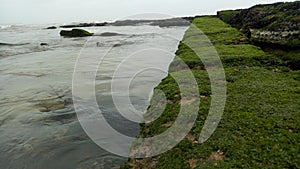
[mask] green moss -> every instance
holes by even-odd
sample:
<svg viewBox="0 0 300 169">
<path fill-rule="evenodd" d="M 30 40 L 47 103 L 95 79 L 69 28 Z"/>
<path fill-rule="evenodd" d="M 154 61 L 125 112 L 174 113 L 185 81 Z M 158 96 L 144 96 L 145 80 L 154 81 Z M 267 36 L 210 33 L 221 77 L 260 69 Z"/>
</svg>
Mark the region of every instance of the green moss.
<svg viewBox="0 0 300 169">
<path fill-rule="evenodd" d="M 223 11 L 219 11 L 217 14 L 218 17 L 222 20 L 227 23 L 230 23 L 232 19 L 233 18 L 237 16 L 237 14 L 238 14 L 242 11 L 240 10 L 227 10 Z M 240 23 L 239 27 L 243 26 L 242 25 L 242 23 Z"/>
<path fill-rule="evenodd" d="M 300 104 L 300 76 L 299 71 L 293 71 L 288 68 L 285 60 L 271 53 L 266 53 L 259 48 L 250 44 L 244 43 L 234 43 L 244 37 L 240 32 L 214 17 L 201 17 L 196 19 L 192 22 L 205 33 L 212 42 L 219 54 L 225 68 L 228 91 L 225 110 L 221 121 L 218 127 L 212 136 L 207 142 L 200 144 L 195 142 L 199 135 L 206 119 L 211 101 L 210 97 L 211 93 L 210 82 L 206 71 L 201 62 L 192 50 L 183 43 L 180 44 L 177 53 L 177 57 L 170 66 L 170 72 L 183 76 L 186 70 L 175 68 L 179 59 L 185 61 L 191 69 L 197 81 L 201 97 L 201 103 L 197 119 L 190 133 L 192 137 L 188 137 L 180 142 L 176 147 L 152 159 L 146 159 L 138 164 L 146 169 L 154 161 L 155 167 L 150 168 L 217 168 L 300 168 L 300 151 L 299 147 L 300 135 Z M 168 75 L 156 88 L 164 92 L 168 100 L 166 108 L 161 116 L 149 125 L 141 124 L 141 137 L 150 137 L 163 132 L 169 127 L 176 118 L 180 108 L 179 103 L 180 99 L 178 86 L 172 77 Z M 195 39 L 193 35 L 195 35 L 194 29 L 190 28 L 185 32 L 184 41 L 198 42 L 202 39 Z M 133 161 L 126 164 L 124 168 L 129 168 L 135 165 Z M 300 53 L 294 53 L 284 57 L 297 57 Z M 156 107 L 161 105 L 152 103 L 150 107 Z"/>
<path fill-rule="evenodd" d="M 267 47 L 263 49 L 272 56 L 273 56 L 278 59 L 281 59 L 282 61 L 282 65 L 284 65 L 293 70 L 299 70 L 300 68 L 300 50 L 284 50 L 273 48 Z"/>
<path fill-rule="evenodd" d="M 41 108 L 39 110 L 42 112 L 47 112 L 54 111 L 62 109 L 66 108 L 64 107 L 66 106 L 64 101 L 60 100 L 52 99 L 48 99 L 50 100 L 44 100 L 37 104 L 35 105 Z"/>
</svg>

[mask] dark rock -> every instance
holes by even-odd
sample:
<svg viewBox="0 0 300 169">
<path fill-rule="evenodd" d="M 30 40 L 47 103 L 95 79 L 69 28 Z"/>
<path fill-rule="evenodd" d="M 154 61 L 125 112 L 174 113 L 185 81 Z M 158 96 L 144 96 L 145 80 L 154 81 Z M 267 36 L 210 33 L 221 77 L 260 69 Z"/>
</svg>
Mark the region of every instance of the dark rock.
<svg viewBox="0 0 300 169">
<path fill-rule="evenodd" d="M 111 32 L 105 32 L 103 33 L 102 33 L 98 36 L 121 36 L 122 34 Z"/>
<path fill-rule="evenodd" d="M 146 24 L 151 22 L 151 20 L 119 20 L 121 21 L 117 21 L 109 24 L 109 25 L 114 26 L 134 26 L 142 24 Z"/>
<path fill-rule="evenodd" d="M 40 46 L 49 46 L 49 44 L 45 43 L 41 43 Z"/>
<path fill-rule="evenodd" d="M 103 44 L 99 42 L 98 43 L 97 41 L 96 46 L 99 47 L 103 46 Z"/>
<path fill-rule="evenodd" d="M 113 47 L 118 47 L 126 45 L 130 45 L 134 44 L 134 42 L 130 42 L 125 41 L 118 43 L 117 43 L 112 46 Z"/>
<path fill-rule="evenodd" d="M 0 41 L 0 46 L 21 46 L 31 44 L 29 43 L 19 43 L 15 44 L 7 43 L 1 43 Z"/>
<path fill-rule="evenodd" d="M 181 26 L 188 26 L 192 23 L 188 20 L 188 18 L 185 19 L 181 18 L 173 18 L 171 19 L 159 20 L 153 21 L 150 25 L 162 27 L 166 27 Z"/>
<path fill-rule="evenodd" d="M 57 27 L 53 26 L 49 27 L 45 28 L 47 29 L 57 29 Z"/>
<path fill-rule="evenodd" d="M 138 25 L 145 24 L 163 27 L 178 26 L 189 26 L 192 21 L 195 18 L 193 17 L 184 17 L 180 18 L 175 18 L 156 20 L 151 20 L 153 19 L 147 20 L 123 20 L 117 21 L 110 23 L 105 22 L 101 23 L 83 23 L 75 24 L 63 25 L 59 27 L 61 28 L 67 28 L 86 27 L 97 27 L 110 25 L 111 26 L 134 26 Z"/>
<path fill-rule="evenodd" d="M 114 44 L 113 47 L 119 47 L 123 45 L 118 43 L 116 44 Z"/>
<path fill-rule="evenodd" d="M 168 19 L 152 20 L 123 20 L 114 22 L 109 24 L 109 25 L 114 26 L 134 26 L 139 25 L 146 24 L 154 26 L 166 27 L 177 26 L 189 26 L 193 18 L 194 17 L 185 17 L 181 18 L 172 18 Z"/>
<path fill-rule="evenodd" d="M 191 23 L 192 23 L 192 21 L 196 18 L 194 17 L 183 17 L 180 19 L 183 19 Z"/>
<path fill-rule="evenodd" d="M 94 34 L 92 33 L 91 33 L 85 30 L 81 29 L 72 29 L 71 31 L 67 30 L 62 30 L 60 33 L 61 36 L 68 37 L 82 37 L 91 36 Z"/>
<path fill-rule="evenodd" d="M 97 27 L 101 26 L 105 26 L 109 23 L 105 22 L 102 22 L 104 23 L 81 23 L 77 24 L 65 25 L 59 26 L 62 28 L 68 28 L 83 27 L 93 27 L 93 26 Z"/>
</svg>

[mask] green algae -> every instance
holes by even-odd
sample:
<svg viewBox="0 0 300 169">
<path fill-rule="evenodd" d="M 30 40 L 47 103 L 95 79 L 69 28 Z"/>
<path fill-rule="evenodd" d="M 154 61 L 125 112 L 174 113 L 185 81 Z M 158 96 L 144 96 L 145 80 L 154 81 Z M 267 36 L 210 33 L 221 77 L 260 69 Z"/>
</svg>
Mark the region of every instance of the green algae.
<svg viewBox="0 0 300 169">
<path fill-rule="evenodd" d="M 226 24 L 216 17 L 199 17 L 194 19 L 193 23 L 205 33 L 214 45 L 219 54 L 226 72 L 227 88 L 227 100 L 225 110 L 222 119 L 213 135 L 207 142 L 200 144 L 196 140 L 199 136 L 208 114 L 211 101 L 211 91 L 209 77 L 202 62 L 190 48 L 182 42 L 176 54 L 178 58 L 171 63 L 169 71 L 180 75 L 183 70 L 178 71 L 176 61 L 180 58 L 190 67 L 199 85 L 201 105 L 200 104 L 197 120 L 188 136 L 175 147 L 167 152 L 153 158 L 137 159 L 131 159 L 125 164 L 121 168 L 191 168 L 300 168 L 300 125 L 300 77 L 299 71 L 294 71 L 289 68 L 284 59 L 271 53 L 265 52 L 260 48 L 246 42 L 237 43 L 246 37 L 236 29 Z M 168 76 L 155 88 L 164 92 L 167 99 L 166 108 L 160 117 L 150 124 L 141 124 L 141 132 L 139 137 L 150 137 L 161 133 L 171 126 L 177 117 L 180 107 L 180 93 L 179 88 L 172 76 Z M 191 28 L 185 32 L 184 40 L 196 42 L 201 40 L 193 38 L 194 32 Z M 152 101 L 149 110 L 154 110 L 161 105 Z"/>
</svg>

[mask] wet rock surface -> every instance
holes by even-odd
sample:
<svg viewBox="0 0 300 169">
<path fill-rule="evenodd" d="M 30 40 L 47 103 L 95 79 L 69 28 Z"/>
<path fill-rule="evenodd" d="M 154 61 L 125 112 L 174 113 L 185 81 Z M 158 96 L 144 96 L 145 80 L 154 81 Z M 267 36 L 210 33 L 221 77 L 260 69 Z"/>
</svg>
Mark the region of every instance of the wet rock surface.
<svg viewBox="0 0 300 169">
<path fill-rule="evenodd" d="M 91 33 L 85 30 L 81 29 L 71 29 L 73 30 L 68 31 L 70 30 L 62 30 L 60 33 L 61 36 L 66 37 L 80 37 L 91 36 L 94 34 L 92 33 Z"/>
<path fill-rule="evenodd" d="M 51 26 L 49 27 L 45 28 L 47 29 L 57 29 L 57 27 L 55 26 Z"/>
</svg>

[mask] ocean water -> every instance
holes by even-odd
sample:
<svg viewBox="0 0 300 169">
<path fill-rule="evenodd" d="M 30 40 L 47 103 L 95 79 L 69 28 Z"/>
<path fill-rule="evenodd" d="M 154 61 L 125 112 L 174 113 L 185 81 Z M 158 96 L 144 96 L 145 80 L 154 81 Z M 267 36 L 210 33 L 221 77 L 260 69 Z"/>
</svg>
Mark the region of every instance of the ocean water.
<svg viewBox="0 0 300 169">
<path fill-rule="evenodd" d="M 132 106 L 136 109 L 139 117 L 147 110 L 153 89 L 167 74 L 166 72 L 181 39 L 187 27 L 176 27 L 162 28 L 155 26 L 144 25 L 134 26 L 123 26 L 89 27 L 84 29 L 95 33 L 94 37 L 71 38 L 64 38 L 59 36 L 60 29 L 50 30 L 44 29 L 47 25 L 1 25 L 0 31 L 0 168 L 6 169 L 50 169 L 111 168 L 115 168 L 128 159 L 112 154 L 97 146 L 87 135 L 82 128 L 77 118 L 72 101 L 72 81 L 74 69 L 78 56 L 88 58 L 96 54 L 101 61 L 97 68 L 97 72 L 95 76 L 95 93 L 99 107 L 113 128 L 126 135 L 134 137 L 139 134 L 139 123 L 130 120 Z M 122 109 L 122 113 L 116 108 L 116 100 L 112 100 L 112 92 L 117 99 L 117 103 Z M 105 32 L 119 33 L 114 36 L 100 36 Z M 111 83 L 114 78 L 116 90 L 112 91 Z M 130 89 L 128 93 L 123 91 L 126 87 Z M 109 143 L 110 138 L 105 138 L 104 142 Z M 40 43 L 47 43 L 47 46 L 41 46 Z M 130 97 L 130 106 L 126 100 Z M 120 114 L 126 114 L 129 120 Z M 126 86 L 130 81 L 130 87 Z"/>
</svg>

